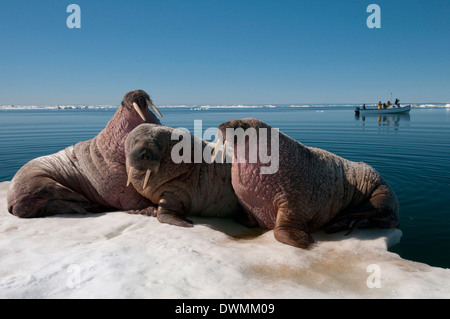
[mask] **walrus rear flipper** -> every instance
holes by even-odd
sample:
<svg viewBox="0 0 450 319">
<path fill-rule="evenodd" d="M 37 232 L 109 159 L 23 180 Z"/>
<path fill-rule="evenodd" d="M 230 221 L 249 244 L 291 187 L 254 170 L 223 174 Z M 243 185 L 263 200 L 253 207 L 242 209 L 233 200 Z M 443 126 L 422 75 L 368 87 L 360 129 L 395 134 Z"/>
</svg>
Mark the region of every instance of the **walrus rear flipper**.
<svg viewBox="0 0 450 319">
<path fill-rule="evenodd" d="M 381 183 L 373 192 L 371 197 L 360 204 L 356 206 L 343 211 L 322 229 L 327 233 L 331 233 L 347 230 L 346 236 L 354 230 L 358 228 L 367 228 L 371 227 L 386 228 L 399 228 L 398 213 L 398 202 L 395 195 L 387 185 Z"/>
<path fill-rule="evenodd" d="M 245 212 L 241 205 L 233 218 L 234 221 L 246 227 L 251 228 L 258 227 L 259 225 L 257 221 L 254 217 L 250 212 Z"/>
<path fill-rule="evenodd" d="M 72 213 L 77 214 L 86 214 L 89 204 L 56 199 L 51 200 L 39 198 L 29 198 L 21 202 L 15 204 L 8 207 L 9 212 L 14 215 L 21 218 L 34 218 L 41 217 L 50 216 L 58 214 L 68 214 Z"/>
<path fill-rule="evenodd" d="M 28 190 L 25 196 L 23 189 L 13 188 L 9 189 L 8 198 L 8 211 L 15 216 L 22 218 L 29 218 L 49 216 L 57 214 L 76 213 L 87 213 L 87 210 L 92 211 L 98 211 L 98 207 L 94 206 L 82 195 L 75 192 L 52 179 L 47 177 L 37 177 L 27 187 Z"/>
<path fill-rule="evenodd" d="M 44 207 L 40 209 L 42 215 L 36 217 L 49 216 L 59 214 L 87 214 L 88 212 L 84 207 L 89 206 L 85 203 L 81 203 L 68 201 L 64 200 L 57 199 L 51 200 L 46 203 Z"/>
</svg>

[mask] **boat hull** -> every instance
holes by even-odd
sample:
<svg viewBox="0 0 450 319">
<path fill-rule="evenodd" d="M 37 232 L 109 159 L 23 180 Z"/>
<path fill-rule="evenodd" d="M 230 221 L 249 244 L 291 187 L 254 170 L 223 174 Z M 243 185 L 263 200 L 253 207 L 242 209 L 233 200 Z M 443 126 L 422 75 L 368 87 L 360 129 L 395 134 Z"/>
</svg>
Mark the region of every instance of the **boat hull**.
<svg viewBox="0 0 450 319">
<path fill-rule="evenodd" d="M 358 106 L 355 110 L 355 113 L 358 115 L 377 114 L 381 115 L 386 114 L 397 114 L 406 113 L 410 111 L 411 109 L 411 104 L 407 106 L 397 108 L 377 109 L 360 109 Z"/>
</svg>

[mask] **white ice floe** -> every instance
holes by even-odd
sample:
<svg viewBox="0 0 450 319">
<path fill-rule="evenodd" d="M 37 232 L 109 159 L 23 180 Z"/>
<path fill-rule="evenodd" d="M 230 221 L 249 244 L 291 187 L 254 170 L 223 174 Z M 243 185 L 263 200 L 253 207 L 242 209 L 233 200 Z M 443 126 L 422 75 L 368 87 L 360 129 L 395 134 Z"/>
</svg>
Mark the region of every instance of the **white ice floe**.
<svg viewBox="0 0 450 319">
<path fill-rule="evenodd" d="M 65 215 L 36 219 L 20 219 L 7 213 L 5 195 L 9 182 L 2 182 L 0 188 L 0 298 L 450 298 L 450 270 L 402 259 L 397 254 L 386 251 L 388 247 L 400 241 L 401 230 L 358 230 L 345 238 L 342 233 L 331 235 L 320 233 L 312 234 L 317 243 L 311 250 L 304 250 L 281 244 L 274 239 L 273 232 L 246 228 L 226 219 L 194 218 L 195 227 L 183 228 L 159 223 L 155 218 L 118 212 L 86 216 Z"/>
<path fill-rule="evenodd" d="M 438 103 L 440 104 L 412 104 L 412 107 L 425 108 L 446 108 L 450 107 L 450 104 L 442 103 Z"/>
<path fill-rule="evenodd" d="M 220 109 L 245 109 L 264 108 L 276 108 L 276 106 L 272 105 L 247 105 L 237 104 L 235 105 L 208 105 L 192 106 L 193 111 L 194 110 L 201 110 Z"/>
</svg>

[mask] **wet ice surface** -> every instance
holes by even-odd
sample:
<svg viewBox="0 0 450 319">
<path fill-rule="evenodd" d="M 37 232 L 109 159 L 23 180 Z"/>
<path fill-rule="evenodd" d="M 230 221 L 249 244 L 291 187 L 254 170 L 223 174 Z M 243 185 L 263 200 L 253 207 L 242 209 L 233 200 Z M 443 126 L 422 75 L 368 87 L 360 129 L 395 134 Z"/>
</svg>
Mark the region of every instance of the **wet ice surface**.
<svg viewBox="0 0 450 319">
<path fill-rule="evenodd" d="M 358 230 L 346 237 L 341 233 L 330 235 L 319 233 L 313 234 L 316 243 L 312 249 L 304 250 L 282 244 L 274 239 L 273 232 L 246 228 L 228 219 L 192 218 L 196 226 L 188 229 L 159 223 L 155 218 L 127 214 L 120 212 L 81 216 L 63 215 L 38 219 L 19 219 L 7 213 L 5 195 L 9 182 L 2 182 L 0 188 L 0 298 L 367 298 L 450 298 L 450 269 L 438 268 L 400 258 L 397 254 L 386 251 L 388 247 L 400 241 L 401 230 Z"/>
</svg>

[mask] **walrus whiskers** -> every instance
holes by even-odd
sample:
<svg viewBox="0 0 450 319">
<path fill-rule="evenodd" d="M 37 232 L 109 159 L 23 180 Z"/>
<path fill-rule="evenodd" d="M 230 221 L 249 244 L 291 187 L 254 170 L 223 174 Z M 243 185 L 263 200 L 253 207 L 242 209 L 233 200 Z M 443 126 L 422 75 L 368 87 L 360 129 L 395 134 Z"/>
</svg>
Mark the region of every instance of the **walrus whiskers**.
<svg viewBox="0 0 450 319">
<path fill-rule="evenodd" d="M 149 100 L 147 99 L 146 101 L 148 106 L 152 108 L 160 117 L 164 117 L 163 116 L 156 106 Z"/>
<path fill-rule="evenodd" d="M 146 172 L 146 173 L 144 181 L 143 186 L 142 188 L 144 189 L 146 188 L 151 174 L 151 170 L 149 168 Z"/>
<path fill-rule="evenodd" d="M 144 121 L 145 123 L 146 119 L 144 115 L 140 109 L 137 103 L 135 102 L 133 102 L 133 106 L 136 111 Z"/>
</svg>

